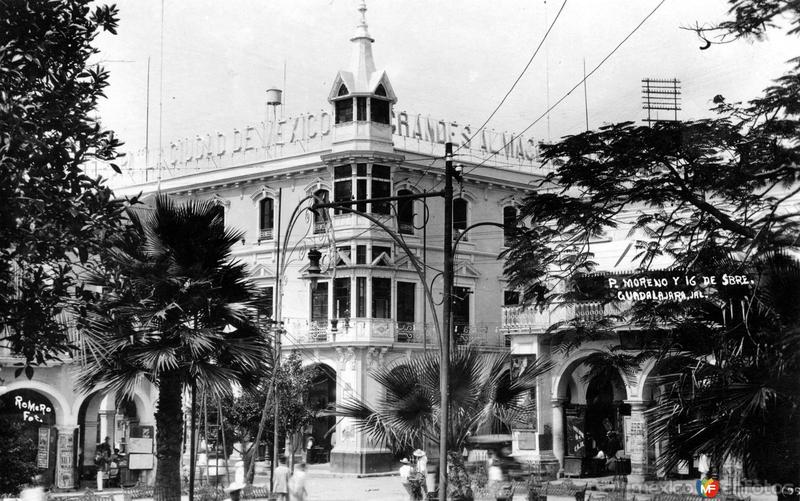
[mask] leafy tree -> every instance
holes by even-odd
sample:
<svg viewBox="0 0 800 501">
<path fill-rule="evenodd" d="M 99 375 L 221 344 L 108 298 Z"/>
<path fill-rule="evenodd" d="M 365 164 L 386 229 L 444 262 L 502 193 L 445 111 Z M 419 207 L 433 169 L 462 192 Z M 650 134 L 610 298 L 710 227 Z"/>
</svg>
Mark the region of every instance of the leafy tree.
<svg viewBox="0 0 800 501">
<path fill-rule="evenodd" d="M 182 406 L 184 389 L 195 385 L 211 399 L 229 394 L 235 382 L 247 391 L 254 388 L 271 366 L 269 342 L 254 320 L 252 305 L 257 296 L 244 265 L 231 259 L 231 247 L 242 238 L 240 232 L 226 229 L 212 202 L 188 201 L 180 204 L 163 195 L 156 197 L 153 208 L 127 211 L 131 224 L 129 231 L 115 237 L 107 259 L 90 278 L 90 282 L 105 287 L 102 294 L 90 294 L 90 305 L 83 315 L 82 364 L 79 379 L 80 388 L 89 389 L 104 385 L 121 397 L 129 397 L 144 378 L 158 387 L 156 452 L 157 460 L 156 486 L 170 499 L 180 497 L 180 463 L 183 420 Z"/>
<path fill-rule="evenodd" d="M 648 128 L 629 122 L 613 124 L 542 146 L 542 158 L 554 167 L 537 191 L 526 198 L 519 217 L 533 219 L 533 228 L 520 227 L 514 244 L 503 254 L 512 286 L 524 288 L 527 302 L 572 304 L 589 299 L 603 302 L 613 314 L 593 318 L 579 317 L 551 328 L 559 345 L 568 350 L 589 340 L 609 340 L 619 321 L 630 321 L 640 334 L 643 353 L 634 356 L 617 346 L 591 360 L 596 370 L 604 365 L 629 370 L 648 356 L 660 357 L 669 368 L 663 381 L 668 388 L 652 415 L 655 433 L 650 436 L 670 439 L 660 459 L 668 468 L 687 455 L 711 452 L 717 469 L 728 456 L 744 461 L 759 478 L 782 483 L 800 484 L 800 445 L 796 438 L 800 398 L 795 387 L 800 375 L 797 359 L 797 306 L 778 299 L 781 292 L 793 296 L 796 263 L 781 256 L 798 247 L 800 215 L 794 205 L 800 193 L 800 59 L 795 59 L 789 72 L 764 91 L 763 95 L 746 103 L 727 103 L 723 96 L 715 96 L 715 118 L 678 122 L 659 122 Z M 749 274 L 754 283 L 731 288 L 709 286 L 703 290 L 705 297 L 681 302 L 642 301 L 629 307 L 593 284 L 593 244 L 615 232 L 628 232 L 639 267 L 630 276 L 654 276 L 653 262 L 668 258 L 676 275 L 716 275 L 723 272 Z M 698 29 L 699 34 L 718 43 L 750 35 L 760 39 L 780 14 L 790 23 L 789 33 L 800 33 L 800 5 L 797 1 L 730 1 L 733 20 Z"/>
<path fill-rule="evenodd" d="M 29 435 L 23 432 L 23 427 L 21 423 L 5 419 L 0 419 L 0 452 L 0 470 L 3 474 L 0 478 L 0 493 L 18 494 L 22 485 L 29 483 L 38 472 L 36 461 L 37 445 Z"/>
<path fill-rule="evenodd" d="M 302 357 L 294 351 L 280 365 L 274 380 L 279 406 L 279 435 L 286 438 L 287 449 L 286 454 L 292 457 L 302 445 L 303 431 L 307 425 L 311 424 L 321 409 L 315 407 L 309 400 L 309 390 L 318 374 L 317 368 L 302 367 Z M 274 424 L 274 398 L 267 399 L 271 394 L 268 387 L 274 382 L 271 374 L 264 377 L 254 392 L 246 392 L 236 397 L 232 396 L 227 397 L 224 406 L 229 410 L 225 416 L 226 426 L 231 428 L 234 439 L 244 445 L 245 471 L 250 471 L 250 463 L 254 455 L 255 441 L 265 407 L 267 417 L 262 432 L 262 440 L 272 448 Z"/>
<path fill-rule="evenodd" d="M 92 116 L 108 82 L 108 72 L 89 61 L 98 51 L 93 45 L 95 37 L 102 32 L 116 33 L 117 11 L 114 6 L 91 6 L 90 0 L 19 1 L 0 1 L 0 156 L 0 272 L 0 323 L 8 329 L 4 340 L 31 365 L 41 364 L 68 352 L 71 346 L 64 324 L 58 317 L 72 297 L 72 292 L 79 283 L 77 264 L 84 263 L 107 245 L 106 236 L 119 230 L 124 201 L 115 199 L 103 180 L 91 178 L 83 168 L 90 160 L 111 161 L 116 157 L 115 150 L 121 143 Z M 33 376 L 30 365 L 26 375 Z"/>
<path fill-rule="evenodd" d="M 461 453 L 470 434 L 495 433 L 507 426 L 527 420 L 536 413 L 536 403 L 530 400 L 531 391 L 536 388 L 538 377 L 550 369 L 551 363 L 538 361 L 528 365 L 514 378 L 510 378 L 511 358 L 509 353 L 484 353 L 470 346 L 452 351 L 449 368 L 450 422 L 447 435 L 448 463 L 448 498 L 467 500 L 473 499 L 469 477 L 464 468 Z M 373 370 L 370 374 L 385 391 L 373 406 L 366 401 L 350 400 L 338 406 L 339 415 L 354 418 L 358 427 L 365 432 L 377 443 L 387 445 L 396 453 L 408 453 L 415 448 L 439 443 L 439 411 L 440 407 L 439 376 L 440 358 L 438 353 L 427 352 L 409 361 Z"/>
</svg>

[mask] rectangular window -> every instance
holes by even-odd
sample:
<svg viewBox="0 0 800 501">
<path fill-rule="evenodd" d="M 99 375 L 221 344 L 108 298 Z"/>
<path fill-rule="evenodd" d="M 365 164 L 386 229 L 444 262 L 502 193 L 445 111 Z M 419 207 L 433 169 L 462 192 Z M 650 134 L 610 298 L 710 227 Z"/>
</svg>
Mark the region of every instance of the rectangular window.
<svg viewBox="0 0 800 501">
<path fill-rule="evenodd" d="M 366 277 L 356 277 L 356 289 L 357 308 L 356 317 L 366 317 Z"/>
<path fill-rule="evenodd" d="M 454 287 L 453 292 L 453 307 L 452 305 L 453 323 L 456 325 L 464 325 L 469 324 L 470 318 L 470 299 L 471 289 L 464 287 Z"/>
<path fill-rule="evenodd" d="M 519 305 L 520 301 L 520 296 L 518 291 L 513 291 L 506 290 L 504 293 L 504 306 L 512 306 Z"/>
<path fill-rule="evenodd" d="M 334 202 L 343 202 L 352 200 L 352 181 L 348 179 L 347 180 L 337 181 L 334 184 Z M 334 209 L 334 214 L 340 214 L 343 212 L 339 209 Z"/>
<path fill-rule="evenodd" d="M 357 199 L 368 199 L 367 190 L 367 179 L 357 179 Z M 357 210 L 361 212 L 367 212 L 367 205 L 366 201 L 361 203 L 357 204 Z"/>
<path fill-rule="evenodd" d="M 397 321 L 413 323 L 415 320 L 415 283 L 403 282 L 397 282 Z"/>
<path fill-rule="evenodd" d="M 385 278 L 372 278 L 372 318 L 391 318 L 391 279 Z"/>
<path fill-rule="evenodd" d="M 367 97 L 356 97 L 357 117 L 357 121 L 364 121 L 368 120 L 367 115 Z"/>
<path fill-rule="evenodd" d="M 390 124 L 390 102 L 386 100 L 372 98 L 370 103 L 371 121 L 377 123 Z"/>
<path fill-rule="evenodd" d="M 356 175 L 362 177 L 360 176 L 366 177 L 367 175 L 367 164 L 365 163 L 359 163 L 357 164 L 356 165 Z"/>
<path fill-rule="evenodd" d="M 337 265 L 342 266 L 347 266 L 351 265 L 351 248 L 348 246 L 344 246 L 340 247 L 337 247 Z"/>
<path fill-rule="evenodd" d="M 382 198 L 391 196 L 391 183 L 387 181 L 382 181 L 374 179 L 372 181 L 372 198 Z M 390 214 L 390 207 L 391 203 L 387 201 L 382 202 L 376 202 L 372 204 L 372 212 L 378 214 L 382 214 L 386 215 Z"/>
<path fill-rule="evenodd" d="M 335 100 L 335 123 L 353 122 L 353 108 L 352 99 L 347 99 Z"/>
<path fill-rule="evenodd" d="M 312 284 L 312 305 L 311 320 L 315 322 L 328 322 L 328 282 L 318 282 L 315 287 Z"/>
<path fill-rule="evenodd" d="M 271 285 L 261 290 L 261 295 L 258 300 L 259 314 L 266 318 L 273 318 L 274 312 L 274 289 Z"/>
<path fill-rule="evenodd" d="M 471 289 L 464 287 L 454 287 L 453 294 L 452 312 L 454 337 L 457 344 L 467 344 L 470 340 L 470 299 Z"/>
<path fill-rule="evenodd" d="M 388 179 L 392 178 L 391 177 L 391 170 L 389 166 L 379 165 L 373 165 L 372 170 L 372 178 Z"/>
<path fill-rule="evenodd" d="M 352 175 L 352 166 L 349 164 L 345 165 L 334 166 L 334 179 L 345 179 L 345 178 L 349 179 Z"/>
<path fill-rule="evenodd" d="M 351 279 L 349 278 L 338 278 L 334 280 L 334 293 L 333 297 L 334 305 L 334 314 L 335 318 L 350 318 L 350 295 Z"/>
</svg>

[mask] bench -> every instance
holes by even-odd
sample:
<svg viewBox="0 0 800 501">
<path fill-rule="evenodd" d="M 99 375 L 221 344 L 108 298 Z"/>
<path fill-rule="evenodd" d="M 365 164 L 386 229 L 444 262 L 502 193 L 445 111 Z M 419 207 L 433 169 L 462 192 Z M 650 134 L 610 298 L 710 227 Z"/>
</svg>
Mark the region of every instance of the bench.
<svg viewBox="0 0 800 501">
<path fill-rule="evenodd" d="M 241 499 L 273 499 L 268 487 L 246 486 L 242 491 L 241 495 Z"/>
<path fill-rule="evenodd" d="M 106 496 L 98 494 L 91 490 L 87 490 L 82 494 L 60 498 L 60 501 L 113 501 L 113 496 L 110 495 Z"/>
<path fill-rule="evenodd" d="M 585 484 L 581 485 L 574 484 L 567 480 L 566 482 L 559 484 L 546 483 L 542 485 L 531 484 L 528 496 L 528 501 L 584 501 L 587 488 Z"/>
</svg>

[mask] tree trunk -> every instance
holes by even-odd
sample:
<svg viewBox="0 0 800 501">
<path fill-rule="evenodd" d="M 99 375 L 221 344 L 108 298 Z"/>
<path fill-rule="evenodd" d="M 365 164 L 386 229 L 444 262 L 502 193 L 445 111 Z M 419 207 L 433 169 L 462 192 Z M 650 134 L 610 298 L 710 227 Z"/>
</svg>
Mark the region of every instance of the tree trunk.
<svg viewBox="0 0 800 501">
<path fill-rule="evenodd" d="M 157 501 L 180 501 L 181 495 L 181 474 L 180 467 L 183 425 L 182 398 L 182 384 L 179 371 L 173 371 L 161 374 L 158 381 L 159 396 L 155 416 L 157 430 L 156 437 L 156 448 L 157 468 L 154 495 Z"/>
</svg>

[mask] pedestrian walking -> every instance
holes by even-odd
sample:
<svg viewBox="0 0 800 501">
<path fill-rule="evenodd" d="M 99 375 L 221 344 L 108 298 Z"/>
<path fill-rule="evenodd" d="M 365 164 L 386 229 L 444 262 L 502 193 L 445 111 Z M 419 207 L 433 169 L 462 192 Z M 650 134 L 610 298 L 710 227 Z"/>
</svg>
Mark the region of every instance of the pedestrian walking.
<svg viewBox="0 0 800 501">
<path fill-rule="evenodd" d="M 286 460 L 285 456 L 281 456 L 279 460 L 279 465 L 274 469 L 273 488 L 273 494 L 277 494 L 277 499 L 285 501 L 288 500 L 290 472 L 286 464 Z"/>
<path fill-rule="evenodd" d="M 300 463 L 295 467 L 295 471 L 289 481 L 289 501 L 304 501 L 307 499 L 306 472 L 306 467 L 305 463 Z"/>
<path fill-rule="evenodd" d="M 416 465 L 417 471 L 423 475 L 425 479 L 422 485 L 424 491 L 423 493 L 426 498 L 429 491 L 430 492 L 431 485 L 428 479 L 428 473 L 427 464 L 428 460 L 425 452 L 419 448 L 413 452 L 413 454 L 416 460 Z"/>
<path fill-rule="evenodd" d="M 401 466 L 399 470 L 399 474 L 401 483 L 409 496 L 409 500 L 412 501 L 414 500 L 414 495 L 412 491 L 412 487 L 410 483 L 410 477 L 413 471 L 410 462 L 407 458 L 403 458 L 399 461 L 401 462 Z"/>
<path fill-rule="evenodd" d="M 223 489 L 225 493 L 229 494 L 229 497 L 224 501 L 240 501 L 241 497 L 241 493 L 242 489 L 246 486 L 242 483 L 237 481 L 233 481 L 227 488 Z"/>
</svg>

